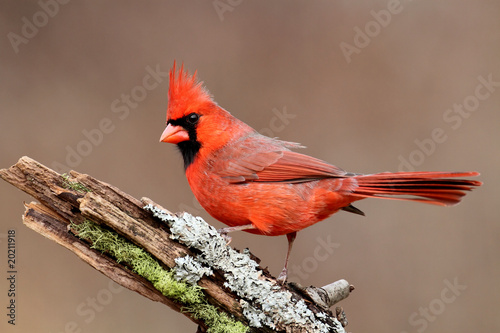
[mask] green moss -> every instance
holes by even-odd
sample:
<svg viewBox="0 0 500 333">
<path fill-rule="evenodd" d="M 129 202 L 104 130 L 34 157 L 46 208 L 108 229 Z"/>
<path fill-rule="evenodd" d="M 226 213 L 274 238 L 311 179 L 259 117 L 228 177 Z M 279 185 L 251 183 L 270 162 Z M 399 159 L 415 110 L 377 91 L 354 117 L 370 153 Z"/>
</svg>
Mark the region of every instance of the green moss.
<svg viewBox="0 0 500 333">
<path fill-rule="evenodd" d="M 214 333 L 240 333 L 247 332 L 248 328 L 240 322 L 236 321 L 207 302 L 201 287 L 176 280 L 173 271 L 164 269 L 150 254 L 143 249 L 128 241 L 118 234 L 103 228 L 93 222 L 87 220 L 83 223 L 78 225 L 74 224 L 70 226 L 77 232 L 77 236 L 92 243 L 91 247 L 99 251 L 104 252 L 115 258 L 118 263 L 124 263 L 132 267 L 133 271 L 150 281 L 163 295 L 184 305 L 183 311 L 188 312 L 193 318 L 203 320 L 209 328 L 207 332 Z"/>
<path fill-rule="evenodd" d="M 81 193 L 88 192 L 92 191 L 86 187 L 82 184 L 74 181 L 70 181 L 69 178 L 71 177 L 67 174 L 65 173 L 60 176 L 63 178 L 63 182 L 62 184 L 64 188 L 71 189 Z"/>
</svg>

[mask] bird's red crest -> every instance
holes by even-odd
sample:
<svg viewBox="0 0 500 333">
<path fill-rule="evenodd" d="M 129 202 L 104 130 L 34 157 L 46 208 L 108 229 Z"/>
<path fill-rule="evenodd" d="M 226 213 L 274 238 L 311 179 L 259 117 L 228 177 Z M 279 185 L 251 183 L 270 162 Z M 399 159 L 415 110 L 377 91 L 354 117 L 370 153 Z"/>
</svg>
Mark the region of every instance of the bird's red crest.
<svg viewBox="0 0 500 333">
<path fill-rule="evenodd" d="M 176 74 L 176 64 L 174 60 L 174 64 L 169 73 L 170 79 L 168 98 L 167 120 L 180 118 L 192 112 L 195 112 L 196 109 L 207 103 L 214 103 L 208 91 L 202 86 L 202 82 L 198 82 L 196 79 L 196 71 L 191 77 L 187 71 L 184 71 L 184 65 L 182 65 L 177 75 Z"/>
</svg>

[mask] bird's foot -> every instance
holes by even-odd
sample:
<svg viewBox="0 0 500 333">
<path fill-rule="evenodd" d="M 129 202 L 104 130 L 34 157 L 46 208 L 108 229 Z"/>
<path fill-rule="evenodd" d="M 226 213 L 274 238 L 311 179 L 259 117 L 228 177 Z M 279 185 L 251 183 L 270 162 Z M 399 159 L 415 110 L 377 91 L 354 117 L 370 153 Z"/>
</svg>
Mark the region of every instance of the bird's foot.
<svg viewBox="0 0 500 333">
<path fill-rule="evenodd" d="M 287 277 L 287 268 L 284 268 L 279 275 L 277 279 L 278 284 L 283 285 L 286 283 Z"/>
<path fill-rule="evenodd" d="M 229 236 L 227 231 L 226 229 L 228 228 L 221 228 L 223 229 L 218 229 L 217 231 L 220 235 L 226 242 L 226 245 L 229 245 L 231 243 L 232 239 L 233 238 Z"/>
</svg>

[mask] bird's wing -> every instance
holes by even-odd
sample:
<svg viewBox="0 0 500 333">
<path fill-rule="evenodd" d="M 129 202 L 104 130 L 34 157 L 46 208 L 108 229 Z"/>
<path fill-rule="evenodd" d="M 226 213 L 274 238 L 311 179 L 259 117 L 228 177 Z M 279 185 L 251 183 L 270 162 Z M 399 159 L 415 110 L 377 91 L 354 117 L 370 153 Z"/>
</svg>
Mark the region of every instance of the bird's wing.
<svg viewBox="0 0 500 333">
<path fill-rule="evenodd" d="M 344 177 L 348 174 L 343 170 L 319 159 L 303 154 L 291 151 L 281 151 L 282 156 L 275 162 L 267 166 L 261 171 L 257 173 L 258 179 L 255 181 L 270 182 L 297 182 L 310 181 L 319 179 L 330 178 Z"/>
<path fill-rule="evenodd" d="M 255 151 L 245 153 L 243 150 L 235 156 L 222 162 L 218 166 L 218 170 L 214 170 L 217 174 L 231 183 L 260 182 L 280 182 L 291 183 L 304 182 L 327 178 L 345 177 L 349 175 L 343 170 L 318 159 L 302 154 L 287 150 Z"/>
</svg>

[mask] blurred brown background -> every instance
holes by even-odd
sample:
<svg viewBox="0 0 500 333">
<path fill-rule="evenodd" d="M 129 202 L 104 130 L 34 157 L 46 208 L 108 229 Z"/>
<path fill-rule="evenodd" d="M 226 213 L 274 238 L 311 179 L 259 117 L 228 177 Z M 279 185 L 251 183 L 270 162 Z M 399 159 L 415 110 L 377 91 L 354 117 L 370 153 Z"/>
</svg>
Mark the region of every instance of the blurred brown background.
<svg viewBox="0 0 500 333">
<path fill-rule="evenodd" d="M 384 1 L 104 1 L 59 3 L 54 0 L 34 1 L 1 1 L 0 8 L 1 52 L 0 56 L 1 142 L 0 168 L 9 167 L 25 154 L 53 168 L 74 169 L 110 183 L 137 197 L 148 196 L 173 211 L 187 210 L 221 226 L 196 205 L 183 173 L 181 157 L 173 146 L 157 143 L 165 122 L 168 82 L 164 76 L 175 60 L 198 73 L 219 104 L 263 133 L 307 145 L 305 152 L 351 171 L 367 173 L 403 169 L 403 159 L 417 170 L 480 171 L 484 186 L 469 194 L 459 206 L 448 208 L 393 201 L 367 200 L 356 205 L 367 214 L 366 218 L 342 212 L 298 234 L 291 260 L 291 279 L 306 285 L 321 286 L 344 277 L 357 288 L 342 304 L 349 318 L 349 332 L 492 332 L 500 330 L 498 169 L 500 165 L 500 3 L 496 1 Z M 0 246 L 0 328 L 1 332 L 195 332 L 193 323 L 162 305 L 155 304 L 127 290 L 118 290 L 73 254 L 21 225 L 22 203 L 32 199 L 5 182 L 0 182 L 1 203 Z M 233 245 L 239 248 L 249 247 L 275 275 L 280 271 L 286 247 L 286 237 L 270 238 L 240 233 L 233 236 Z M 16 327 L 7 324 L 6 233 L 12 228 L 17 230 L 18 271 Z M 98 126 L 108 118 L 107 134 Z M 442 133 L 432 139 L 434 129 Z"/>
</svg>

